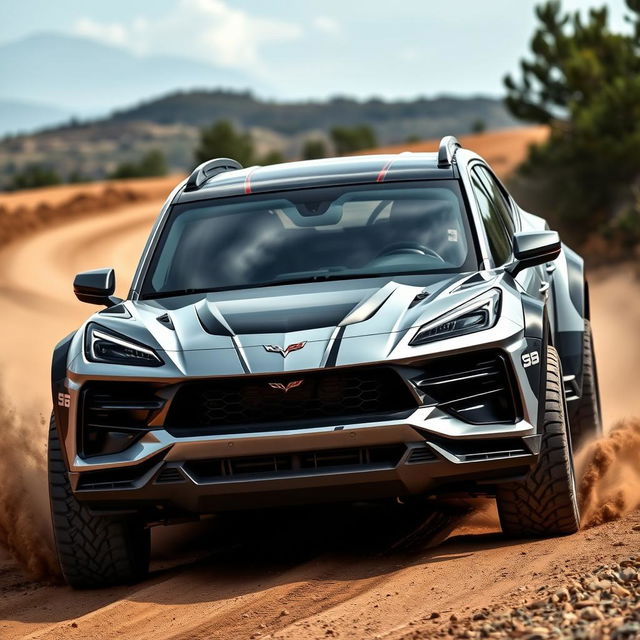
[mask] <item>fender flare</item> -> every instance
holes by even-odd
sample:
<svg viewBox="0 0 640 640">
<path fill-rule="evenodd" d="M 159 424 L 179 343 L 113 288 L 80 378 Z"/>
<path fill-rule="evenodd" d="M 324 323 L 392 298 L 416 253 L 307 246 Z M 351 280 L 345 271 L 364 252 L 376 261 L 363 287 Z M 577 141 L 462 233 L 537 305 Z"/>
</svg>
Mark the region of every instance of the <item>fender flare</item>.
<svg viewBox="0 0 640 640">
<path fill-rule="evenodd" d="M 589 318 L 588 301 L 588 288 L 586 284 L 584 272 L 584 261 L 580 256 L 564 244 L 563 251 L 565 257 L 567 268 L 569 295 L 572 303 L 582 318 Z"/>
<path fill-rule="evenodd" d="M 76 332 L 74 331 L 61 340 L 55 347 L 52 355 L 51 374 L 51 388 L 52 394 L 53 412 L 55 416 L 58 435 L 61 442 L 65 441 L 68 428 L 68 421 L 69 407 L 65 405 L 64 399 L 67 393 L 66 381 L 67 375 L 68 356 L 71 344 Z"/>
</svg>

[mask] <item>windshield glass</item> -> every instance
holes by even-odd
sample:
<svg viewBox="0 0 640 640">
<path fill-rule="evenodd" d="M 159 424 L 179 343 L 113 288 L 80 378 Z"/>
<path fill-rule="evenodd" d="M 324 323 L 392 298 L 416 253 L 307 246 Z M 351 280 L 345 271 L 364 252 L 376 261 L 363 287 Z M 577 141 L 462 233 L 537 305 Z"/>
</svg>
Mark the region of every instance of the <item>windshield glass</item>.
<svg viewBox="0 0 640 640">
<path fill-rule="evenodd" d="M 400 274 L 467 271 L 477 268 L 465 207 L 456 180 L 380 185 L 350 185 L 251 195 L 181 204 L 173 207 L 155 251 L 141 291 L 144 297 L 196 291 L 208 291 L 330 279 Z"/>
</svg>

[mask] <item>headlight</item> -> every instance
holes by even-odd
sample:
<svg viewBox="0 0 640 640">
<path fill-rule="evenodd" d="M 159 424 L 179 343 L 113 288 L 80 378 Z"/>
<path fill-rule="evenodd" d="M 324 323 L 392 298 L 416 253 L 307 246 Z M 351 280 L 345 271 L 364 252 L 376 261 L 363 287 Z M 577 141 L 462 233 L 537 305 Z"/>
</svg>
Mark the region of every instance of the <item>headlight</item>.
<svg viewBox="0 0 640 640">
<path fill-rule="evenodd" d="M 410 341 L 411 346 L 421 345 L 430 342 L 462 335 L 490 328 L 494 326 L 498 316 L 501 293 L 499 289 L 493 289 L 464 304 L 452 311 L 421 327 Z"/>
<path fill-rule="evenodd" d="M 87 327 L 85 338 L 85 349 L 87 358 L 91 361 L 114 364 L 121 364 L 139 366 L 162 366 L 163 362 L 153 349 L 91 322 Z"/>
</svg>

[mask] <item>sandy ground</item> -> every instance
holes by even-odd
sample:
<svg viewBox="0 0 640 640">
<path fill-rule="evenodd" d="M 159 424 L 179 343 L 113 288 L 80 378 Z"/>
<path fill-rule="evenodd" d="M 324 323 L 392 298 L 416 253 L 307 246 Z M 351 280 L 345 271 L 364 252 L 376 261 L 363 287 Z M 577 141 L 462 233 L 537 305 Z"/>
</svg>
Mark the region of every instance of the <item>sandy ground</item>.
<svg viewBox="0 0 640 640">
<path fill-rule="evenodd" d="M 621 519 L 567 538 L 544 541 L 509 541 L 501 535 L 492 503 L 479 501 L 469 505 L 444 505 L 439 535 L 414 533 L 424 518 L 423 512 L 394 506 L 240 515 L 155 532 L 152 577 L 141 585 L 90 592 L 74 592 L 66 587 L 28 580 L 14 562 L 0 550 L 0 638 L 198 638 L 205 639 L 266 638 L 399 638 L 417 631 L 427 635 L 452 614 L 459 616 L 494 602 L 526 600 L 540 586 L 558 583 L 566 567 L 587 567 L 637 549 L 640 534 L 631 528 L 640 522 L 640 514 L 633 511 Z M 147 202 L 36 233 L 0 250 L 0 305 L 3 329 L 0 333 L 0 368 L 5 396 L 44 434 L 36 416 L 49 414 L 48 371 L 51 350 L 56 341 L 78 326 L 92 309 L 75 301 L 70 283 L 78 270 L 107 266 L 117 268 L 119 293 L 125 293 L 138 257 L 160 203 Z M 593 322 L 607 425 L 621 418 L 640 415 L 640 398 L 635 383 L 640 342 L 636 336 L 640 314 L 639 289 L 629 270 L 595 273 L 592 279 Z"/>
</svg>

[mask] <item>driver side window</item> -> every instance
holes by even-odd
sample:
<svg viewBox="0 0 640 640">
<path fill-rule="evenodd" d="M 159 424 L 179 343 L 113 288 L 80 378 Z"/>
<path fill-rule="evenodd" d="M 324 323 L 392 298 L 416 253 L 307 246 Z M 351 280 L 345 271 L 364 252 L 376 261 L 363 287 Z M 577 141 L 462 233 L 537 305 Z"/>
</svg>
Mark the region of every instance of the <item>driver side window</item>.
<svg viewBox="0 0 640 640">
<path fill-rule="evenodd" d="M 490 249 L 496 266 L 500 266 L 506 263 L 510 258 L 512 250 L 511 235 L 504 224 L 499 206 L 482 176 L 480 167 L 475 167 L 470 174 L 473 191 L 483 222 L 487 236 Z"/>
</svg>

